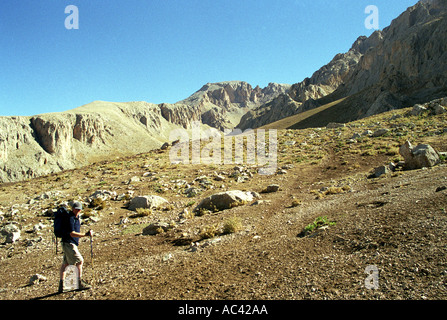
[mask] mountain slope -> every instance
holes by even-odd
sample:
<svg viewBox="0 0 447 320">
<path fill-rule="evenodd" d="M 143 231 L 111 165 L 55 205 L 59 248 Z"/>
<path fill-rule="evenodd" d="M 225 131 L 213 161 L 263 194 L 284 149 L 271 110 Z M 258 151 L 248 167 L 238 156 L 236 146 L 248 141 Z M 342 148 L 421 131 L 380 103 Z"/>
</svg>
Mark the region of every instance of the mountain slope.
<svg viewBox="0 0 447 320">
<path fill-rule="evenodd" d="M 416 103 L 422 103 L 447 95 L 447 2 L 439 0 L 421 1 L 408 9 L 392 22 L 390 26 L 381 31 L 374 32 L 368 39 L 360 38 L 353 45 L 348 56 L 337 55 L 331 63 L 321 69 L 309 79 L 292 86 L 288 96 L 301 105 L 294 104 L 289 101 L 285 104 L 278 103 L 276 108 L 260 107 L 243 117 L 238 127 L 244 128 L 260 126 L 344 98 L 349 97 L 338 108 L 339 113 L 334 113 L 335 118 L 328 121 L 350 121 L 386 111 L 410 106 Z M 300 88 L 307 88 L 315 94 L 303 94 Z M 346 68 L 336 68 L 339 63 Z M 329 86 L 330 90 L 322 90 Z M 334 73 L 333 77 L 327 77 Z"/>
<path fill-rule="evenodd" d="M 327 129 L 283 130 L 278 133 L 278 173 L 270 176 L 259 174 L 259 166 L 230 164 L 219 166 L 170 164 L 169 159 L 170 150 L 104 161 L 72 171 L 3 186 L 0 196 L 0 227 L 21 231 L 15 242 L 0 244 L 0 300 L 40 299 L 75 300 L 174 300 L 183 305 L 190 300 L 262 300 L 268 306 L 269 300 L 375 300 L 445 300 L 447 296 L 446 216 L 447 200 L 446 180 L 447 166 L 445 162 L 429 169 L 391 172 L 378 178 L 367 179 L 373 168 L 401 160 L 398 149 L 406 140 L 429 144 L 439 152 L 447 151 L 446 113 L 439 115 L 405 116 L 411 109 L 389 112 L 351 123 L 342 130 Z M 85 259 L 84 280 L 93 286 L 92 290 L 56 294 L 62 257 L 61 251 L 55 252 L 52 224 L 52 212 L 59 204 L 78 200 L 84 203 L 82 231 L 94 230 L 92 248 L 88 238 L 81 239 L 79 248 Z M 214 193 L 241 190 L 259 193 L 261 198 L 223 211 L 192 214 L 193 206 Z M 147 195 L 159 195 L 168 201 L 169 206 L 151 209 L 150 214 L 139 214 L 126 208 L 127 199 Z M 355 143 L 346 143 L 354 134 L 388 128 L 389 134 L 379 137 L 366 136 Z M 378 288 L 370 291 L 366 286 L 369 274 L 365 272 L 371 265 L 379 269 Z M 153 235 L 145 231 L 156 225 L 169 225 L 169 230 Z M 277 192 L 260 193 L 271 184 L 281 186 Z M 231 224 L 239 227 L 228 234 L 223 232 L 224 225 Z M 93 195 L 105 196 L 104 202 L 98 207 Z M 306 236 L 303 231 L 316 224 L 318 229 Z M 178 309 L 162 308 L 164 314 L 172 312 L 174 319 Z M 42 281 L 29 282 L 32 275 L 41 275 Z M 336 224 L 320 226 L 322 217 Z M 133 177 L 140 178 L 128 185 L 123 183 Z M 200 191 L 192 195 L 187 192 L 192 188 Z M 270 317 L 276 312 L 267 307 Z"/>
<path fill-rule="evenodd" d="M 332 93 L 342 84 L 349 71 L 357 65 L 365 52 L 380 41 L 382 36 L 379 30 L 368 38 L 363 36 L 358 38 L 347 53 L 336 55 L 331 62 L 321 68 L 312 75 L 312 77 L 304 79 L 302 82 L 292 85 L 289 91 L 283 94 L 263 105 L 250 111 L 243 116 L 237 127 L 241 129 L 256 128 L 305 111 L 311 109 L 316 106 L 315 101 Z"/>
<path fill-rule="evenodd" d="M 272 100 L 278 96 L 288 92 L 291 85 L 271 83 L 266 87 L 261 89 L 258 85 L 254 88 L 248 83 L 240 81 L 228 81 L 217 83 L 209 83 L 205 85 L 198 91 L 186 99 L 175 104 L 175 106 L 188 106 L 188 108 L 199 108 L 201 111 L 201 122 L 222 131 L 226 129 L 232 129 L 239 123 L 242 116 L 254 108 Z"/>
<path fill-rule="evenodd" d="M 359 118 L 394 109 L 410 106 L 416 103 L 422 103 L 447 95 L 447 2 L 435 0 L 436 1 L 422 1 L 410 8 L 393 21 L 390 26 L 383 31 L 384 35 L 383 40 L 379 44 L 364 55 L 358 65 L 352 71 L 347 78 L 344 85 L 339 88 L 336 95 L 351 96 L 346 102 L 357 106 Z M 358 105 L 359 96 L 362 96 L 363 103 Z"/>
<path fill-rule="evenodd" d="M 6 182 L 32 178 L 85 165 L 112 156 L 135 154 L 148 151 L 158 147 L 169 138 L 168 132 L 178 127 L 163 118 L 158 107 L 144 102 L 114 103 L 98 101 L 66 112 L 37 115 L 32 117 L 0 117 L 0 182 Z"/>
<path fill-rule="evenodd" d="M 74 109 L 63 112 L 38 115 L 31 117 L 0 117 L 0 183 L 23 180 L 82 166 L 111 157 L 143 153 L 158 148 L 170 139 L 170 132 L 175 129 L 189 129 L 194 121 L 202 122 L 205 127 L 211 126 L 220 130 L 231 129 L 237 124 L 244 113 L 288 90 L 291 86 L 270 83 L 266 88 L 253 88 L 248 82 L 232 81 L 205 85 L 191 97 L 174 104 L 153 104 L 145 102 L 130 102 L 124 103 L 96 101 Z"/>
</svg>

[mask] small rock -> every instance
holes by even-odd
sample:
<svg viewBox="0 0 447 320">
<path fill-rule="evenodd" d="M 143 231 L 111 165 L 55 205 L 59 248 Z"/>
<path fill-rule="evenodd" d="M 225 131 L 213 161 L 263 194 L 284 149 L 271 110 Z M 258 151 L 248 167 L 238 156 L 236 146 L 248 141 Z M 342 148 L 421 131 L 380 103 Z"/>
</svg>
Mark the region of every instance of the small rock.
<svg viewBox="0 0 447 320">
<path fill-rule="evenodd" d="M 106 190 L 98 190 L 88 197 L 91 199 L 95 199 L 99 198 L 105 201 L 109 199 L 113 199 L 117 197 L 117 196 L 116 192 L 114 192 Z"/>
<path fill-rule="evenodd" d="M 346 127 L 346 124 L 340 123 L 334 123 L 333 122 L 329 123 L 326 127 L 327 129 L 331 129 L 340 128 Z"/>
<path fill-rule="evenodd" d="M 150 177 L 155 175 L 155 173 L 151 172 L 146 172 L 141 176 L 146 177 Z"/>
<path fill-rule="evenodd" d="M 32 276 L 31 277 L 29 281 L 29 285 L 33 285 L 42 281 L 47 281 L 47 278 L 42 275 L 38 274 L 36 274 Z"/>
<path fill-rule="evenodd" d="M 381 166 L 375 169 L 373 175 L 372 173 L 372 177 L 377 178 L 383 175 L 390 173 L 388 166 Z"/>
<path fill-rule="evenodd" d="M 136 176 L 131 177 L 128 181 L 127 184 L 131 184 L 134 183 L 139 182 L 141 181 L 140 177 Z"/>
<path fill-rule="evenodd" d="M 39 223 L 35 225 L 34 224 L 33 231 L 33 232 L 37 232 L 44 229 L 46 227 L 43 223 Z"/>
<path fill-rule="evenodd" d="M 416 104 L 410 112 L 409 114 L 412 116 L 418 116 L 425 112 L 426 111 L 428 110 L 423 106 L 418 104 Z"/>
<path fill-rule="evenodd" d="M 220 175 L 216 174 L 214 177 L 215 180 L 218 181 L 224 181 L 225 179 L 226 178 L 222 175 Z"/>
<path fill-rule="evenodd" d="M 266 186 L 268 187 L 261 192 L 263 193 L 273 193 L 279 191 L 280 187 L 280 186 L 276 184 L 271 184 L 273 185 Z"/>
<path fill-rule="evenodd" d="M 195 187 L 189 187 L 191 188 L 187 188 L 184 192 L 187 196 L 187 197 L 191 198 L 189 197 L 194 197 L 200 194 L 203 190 Z"/>
<path fill-rule="evenodd" d="M 437 188 L 436 191 L 436 192 L 440 192 L 446 190 L 447 188 L 446 186 L 441 186 Z"/>
<path fill-rule="evenodd" d="M 375 131 L 372 135 L 372 137 L 380 137 L 386 134 L 391 130 L 384 128 L 383 129 L 379 129 Z"/>
<path fill-rule="evenodd" d="M 374 133 L 370 130 L 367 130 L 363 132 L 362 135 L 363 136 L 372 136 L 373 134 Z"/>
<path fill-rule="evenodd" d="M 164 222 L 157 222 L 150 224 L 150 225 L 143 229 L 142 234 L 145 235 L 154 235 L 158 234 L 162 232 L 165 232 L 171 229 L 172 227 L 172 225 L 168 223 Z"/>
<path fill-rule="evenodd" d="M 165 142 L 161 147 L 160 149 L 163 150 L 165 150 L 171 145 L 167 142 Z"/>
<path fill-rule="evenodd" d="M 19 240 L 21 235 L 21 231 L 20 230 L 16 225 L 12 224 L 8 224 L 0 230 L 0 233 L 6 237 L 6 243 L 13 243 Z"/>
<path fill-rule="evenodd" d="M 165 254 L 162 259 L 164 261 L 162 262 L 166 262 L 171 259 L 172 259 L 173 255 L 170 253 L 166 254 Z"/>
</svg>

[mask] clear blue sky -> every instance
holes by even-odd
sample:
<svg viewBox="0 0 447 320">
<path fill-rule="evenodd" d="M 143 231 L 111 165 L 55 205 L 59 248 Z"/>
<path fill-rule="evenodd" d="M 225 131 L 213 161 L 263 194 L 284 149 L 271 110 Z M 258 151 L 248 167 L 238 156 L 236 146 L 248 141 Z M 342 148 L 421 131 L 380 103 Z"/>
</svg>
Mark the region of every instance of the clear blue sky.
<svg viewBox="0 0 447 320">
<path fill-rule="evenodd" d="M 380 0 L 186 0 L 1 0 L 0 6 L 0 115 L 28 115 L 69 110 L 96 100 L 121 102 L 140 101 L 173 103 L 188 97 L 208 82 L 239 80 L 264 87 L 270 82 L 294 84 L 301 81 L 332 59 L 337 53 L 346 52 L 359 35 L 370 35 L 372 31 L 365 28 L 365 8 L 372 4 L 379 8 L 380 30 L 389 25 L 395 18 L 418 0 L 384 1 Z M 73 4 L 79 8 L 79 30 L 65 29 L 65 7 Z"/>
</svg>

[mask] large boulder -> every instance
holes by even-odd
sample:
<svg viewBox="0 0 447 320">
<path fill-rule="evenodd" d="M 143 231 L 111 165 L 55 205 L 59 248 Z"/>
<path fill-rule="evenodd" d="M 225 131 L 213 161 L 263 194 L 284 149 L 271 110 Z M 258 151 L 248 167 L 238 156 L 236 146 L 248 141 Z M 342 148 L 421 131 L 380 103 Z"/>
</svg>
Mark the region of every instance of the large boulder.
<svg viewBox="0 0 447 320">
<path fill-rule="evenodd" d="M 222 211 L 234 207 L 246 204 L 252 201 L 256 198 L 260 198 L 258 194 L 254 192 L 245 192 L 238 190 L 228 191 L 214 194 L 202 200 L 199 204 L 193 211 L 198 211 L 201 209 Z"/>
<path fill-rule="evenodd" d="M 161 207 L 169 202 L 165 199 L 159 196 L 153 195 L 149 195 L 147 196 L 139 196 L 132 199 L 128 207 L 129 210 L 133 210 L 134 211 L 139 208 L 143 208 L 154 209 Z"/>
<path fill-rule="evenodd" d="M 440 158 L 438 154 L 430 145 L 426 144 L 420 144 L 414 148 L 408 140 L 404 145 L 401 146 L 399 150 L 400 154 L 404 157 L 405 164 L 404 168 L 409 170 L 420 169 L 426 167 L 432 167 L 440 163 Z"/>
</svg>

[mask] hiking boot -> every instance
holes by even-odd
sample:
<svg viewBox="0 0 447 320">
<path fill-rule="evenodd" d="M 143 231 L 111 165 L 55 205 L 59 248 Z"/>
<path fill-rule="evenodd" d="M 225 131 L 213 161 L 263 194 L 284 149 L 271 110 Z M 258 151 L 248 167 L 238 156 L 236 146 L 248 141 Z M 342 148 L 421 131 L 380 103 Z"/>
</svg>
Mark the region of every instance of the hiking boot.
<svg viewBox="0 0 447 320">
<path fill-rule="evenodd" d="M 87 290 L 92 288 L 93 287 L 84 281 L 80 279 L 79 282 L 79 290 Z"/>
<path fill-rule="evenodd" d="M 65 291 L 64 284 L 63 280 L 60 280 L 59 282 L 58 293 L 63 293 L 67 291 L 66 289 Z"/>
</svg>

